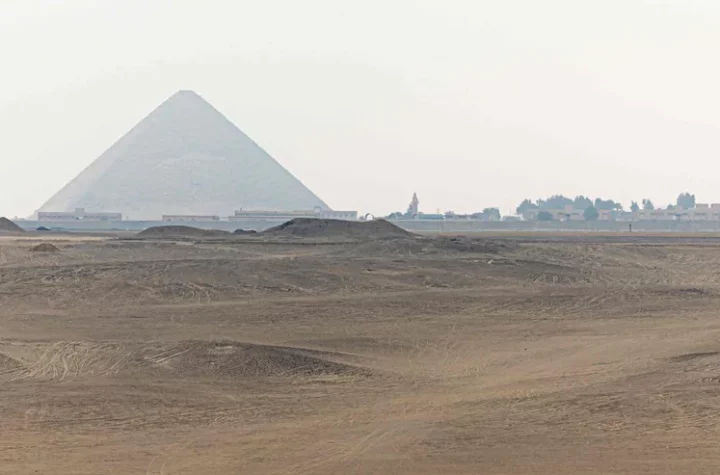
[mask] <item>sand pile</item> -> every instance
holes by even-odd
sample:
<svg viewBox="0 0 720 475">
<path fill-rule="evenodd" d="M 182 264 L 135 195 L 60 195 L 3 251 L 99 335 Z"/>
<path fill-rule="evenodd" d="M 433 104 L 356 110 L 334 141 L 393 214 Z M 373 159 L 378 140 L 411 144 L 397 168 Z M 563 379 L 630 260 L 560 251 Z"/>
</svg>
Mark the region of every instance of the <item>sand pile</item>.
<svg viewBox="0 0 720 475">
<path fill-rule="evenodd" d="M 19 226 L 10 220 L 4 217 L 0 217 L 0 232 L 9 232 L 24 233 L 25 231 Z"/>
<path fill-rule="evenodd" d="M 170 225 L 166 226 L 161 226 L 151 227 L 144 230 L 136 235 L 140 237 L 178 237 L 191 238 L 214 237 L 220 237 L 229 235 L 229 232 L 218 230 L 206 230 L 188 226 L 178 225 Z"/>
<path fill-rule="evenodd" d="M 385 220 L 361 221 L 348 221 L 324 219 L 298 218 L 287 222 L 279 226 L 270 229 L 262 233 L 263 235 L 276 236 L 319 237 L 342 237 L 356 239 L 390 239 L 407 238 L 414 235 Z"/>
<path fill-rule="evenodd" d="M 197 376 L 201 375 L 233 377 L 262 377 L 304 375 L 343 374 L 362 373 L 363 370 L 346 364 L 330 361 L 325 353 L 316 351 L 287 347 L 278 347 L 231 342 L 204 342 L 195 341 L 182 343 L 171 351 L 166 351 L 159 360 L 164 368 L 182 376 Z"/>
<path fill-rule="evenodd" d="M 48 243 L 42 243 L 37 245 L 30 248 L 31 253 L 32 252 L 49 253 L 53 253 L 60 252 L 58 248 L 52 244 Z"/>
</svg>

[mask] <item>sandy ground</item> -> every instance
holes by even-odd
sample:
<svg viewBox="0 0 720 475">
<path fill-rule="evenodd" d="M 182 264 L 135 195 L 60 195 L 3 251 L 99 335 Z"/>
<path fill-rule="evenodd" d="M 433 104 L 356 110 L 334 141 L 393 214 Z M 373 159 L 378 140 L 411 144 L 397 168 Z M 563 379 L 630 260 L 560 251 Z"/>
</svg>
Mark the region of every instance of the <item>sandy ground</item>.
<svg viewBox="0 0 720 475">
<path fill-rule="evenodd" d="M 435 245 L 390 241 L 348 244 L 241 241 L 124 241 L 62 237 L 54 241 L 59 253 L 29 252 L 37 240 L 9 239 L 0 240 L 0 474 L 487 474 L 720 474 L 720 243 L 666 239 L 605 242 L 564 235 L 560 242 L 518 242 L 506 247 Z"/>
</svg>

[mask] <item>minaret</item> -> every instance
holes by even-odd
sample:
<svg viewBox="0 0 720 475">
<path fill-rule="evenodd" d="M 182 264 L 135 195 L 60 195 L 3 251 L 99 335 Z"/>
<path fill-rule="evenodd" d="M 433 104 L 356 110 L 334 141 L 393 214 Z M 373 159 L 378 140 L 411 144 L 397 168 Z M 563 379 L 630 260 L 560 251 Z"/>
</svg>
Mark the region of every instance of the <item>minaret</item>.
<svg viewBox="0 0 720 475">
<path fill-rule="evenodd" d="M 408 210 L 408 214 L 412 217 L 416 217 L 419 213 L 419 201 L 416 193 L 414 193 L 410 204 Z"/>
</svg>

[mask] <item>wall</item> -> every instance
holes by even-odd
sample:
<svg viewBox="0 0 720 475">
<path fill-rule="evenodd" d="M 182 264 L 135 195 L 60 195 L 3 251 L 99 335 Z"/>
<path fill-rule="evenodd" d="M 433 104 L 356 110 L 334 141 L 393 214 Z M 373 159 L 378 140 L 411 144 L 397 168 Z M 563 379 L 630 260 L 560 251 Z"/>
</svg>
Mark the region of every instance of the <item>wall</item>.
<svg viewBox="0 0 720 475">
<path fill-rule="evenodd" d="M 400 220 L 393 223 L 412 232 L 437 233 L 513 232 L 544 231 L 587 231 L 628 232 L 630 223 L 625 222 L 607 221 L 534 222 L 526 221 L 515 222 L 426 220 Z M 55 222 L 27 221 L 18 221 L 17 224 L 28 230 L 34 230 L 41 225 L 54 229 L 61 228 L 80 231 L 109 231 L 113 230 L 140 231 L 149 227 L 169 224 L 159 221 L 133 221 L 99 222 L 77 221 L 59 223 Z M 643 232 L 711 232 L 720 233 L 720 222 L 684 221 L 639 221 L 632 223 L 632 231 Z M 261 231 L 282 224 L 285 220 L 249 220 L 238 222 L 221 221 L 215 222 L 202 222 L 182 223 L 199 228 L 232 231 L 238 228 Z"/>
</svg>

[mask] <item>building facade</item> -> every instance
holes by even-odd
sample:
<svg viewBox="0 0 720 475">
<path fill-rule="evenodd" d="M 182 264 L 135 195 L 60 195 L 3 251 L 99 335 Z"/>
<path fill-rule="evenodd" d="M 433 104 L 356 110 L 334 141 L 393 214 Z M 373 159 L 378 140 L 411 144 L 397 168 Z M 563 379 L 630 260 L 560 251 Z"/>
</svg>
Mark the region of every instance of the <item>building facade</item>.
<svg viewBox="0 0 720 475">
<path fill-rule="evenodd" d="M 74 212 L 63 212 L 41 211 L 38 212 L 38 221 L 57 222 L 80 221 L 122 221 L 122 213 L 96 212 L 87 212 L 82 208 L 76 208 Z"/>
<path fill-rule="evenodd" d="M 317 208 L 312 210 L 277 211 L 275 210 L 243 210 L 235 211 L 234 215 L 228 217 L 228 221 L 237 221 L 258 220 L 275 221 L 282 220 L 287 221 L 298 218 L 309 218 L 330 219 L 354 221 L 358 219 L 358 211 L 336 211 Z"/>
<path fill-rule="evenodd" d="M 162 222 L 209 222 L 220 221 L 220 217 L 215 215 L 162 215 Z"/>
</svg>

